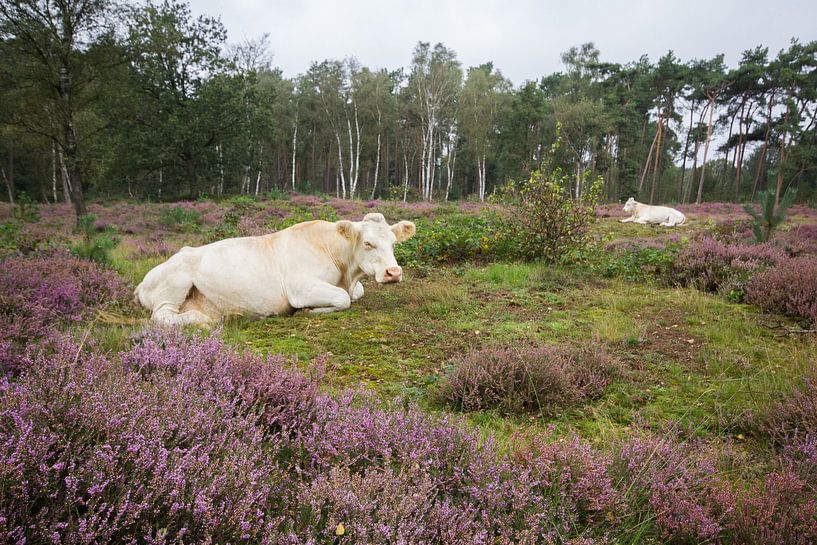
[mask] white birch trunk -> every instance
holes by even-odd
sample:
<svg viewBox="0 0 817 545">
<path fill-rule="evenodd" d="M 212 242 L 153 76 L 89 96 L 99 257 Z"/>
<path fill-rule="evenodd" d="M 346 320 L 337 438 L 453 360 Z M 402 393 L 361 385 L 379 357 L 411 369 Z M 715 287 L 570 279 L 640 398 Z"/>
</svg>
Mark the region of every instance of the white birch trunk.
<svg viewBox="0 0 817 545">
<path fill-rule="evenodd" d="M 295 192 L 296 182 L 296 162 L 297 144 L 298 122 L 298 112 L 296 109 L 295 118 L 295 124 L 293 133 L 292 148 L 293 148 L 292 155 L 291 180 L 291 190 Z"/>
<path fill-rule="evenodd" d="M 217 195 L 220 196 L 223 194 L 224 184 L 224 178 L 223 155 L 223 149 L 220 143 L 217 147 L 219 160 L 219 183 L 217 189 Z M 161 169 L 160 171 L 160 181 L 161 179 Z M 161 191 L 161 184 L 160 186 L 160 193 Z"/>
<path fill-rule="evenodd" d="M 342 150 L 342 146 L 339 134 L 335 132 L 338 149 L 338 165 L 339 185 L 341 190 L 339 197 L 346 198 L 346 185 L 343 171 Z"/>
<path fill-rule="evenodd" d="M 52 171 L 51 175 L 52 181 L 52 195 L 55 205 L 58 201 L 57 189 L 56 174 L 56 146 L 52 141 L 52 148 L 51 161 Z M 14 205 L 13 197 L 9 186 L 10 202 Z"/>
<path fill-rule="evenodd" d="M 374 180 L 371 195 L 371 200 L 374 200 L 378 181 L 378 177 L 380 161 L 381 153 L 381 134 L 382 133 L 378 132 L 377 139 L 376 163 L 375 165 Z"/>
<path fill-rule="evenodd" d="M 403 154 L 404 164 L 405 168 L 404 177 L 403 202 L 407 202 L 407 198 L 409 175 L 409 165 L 405 149 L 404 147 Z"/>
<path fill-rule="evenodd" d="M 67 168 L 65 164 L 63 154 L 61 149 L 58 154 L 62 182 L 64 202 L 68 204 L 72 204 L 71 193 L 71 184 L 70 179 Z"/>
</svg>

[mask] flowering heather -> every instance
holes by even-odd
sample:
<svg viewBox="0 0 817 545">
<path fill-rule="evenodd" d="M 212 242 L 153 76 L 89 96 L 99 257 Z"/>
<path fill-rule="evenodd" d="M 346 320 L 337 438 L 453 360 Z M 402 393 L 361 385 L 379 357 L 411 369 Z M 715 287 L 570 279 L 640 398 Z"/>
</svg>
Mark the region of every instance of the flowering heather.
<svg viewBox="0 0 817 545">
<path fill-rule="evenodd" d="M 460 410 L 468 411 L 488 409 L 496 409 L 506 412 L 553 412 L 559 408 L 597 397 L 621 372 L 620 364 L 602 349 L 587 347 L 571 351 L 553 346 L 529 346 L 521 348 L 504 347 L 483 349 L 469 354 L 455 363 L 455 367 L 449 372 L 438 392 L 438 398 Z"/>
<path fill-rule="evenodd" d="M 803 378 L 802 384 L 795 388 L 784 398 L 773 403 L 761 419 L 760 424 L 761 429 L 772 437 L 776 443 L 783 445 L 791 445 L 794 438 L 810 435 L 812 441 L 816 440 L 817 426 L 817 369 L 810 369 Z"/>
<path fill-rule="evenodd" d="M 618 476 L 620 483 L 627 491 L 627 500 L 638 510 L 649 510 L 655 518 L 655 523 L 663 538 L 672 542 L 695 543 L 713 541 L 720 535 L 734 507 L 734 497 L 717 479 L 713 457 L 696 445 L 679 441 L 672 433 L 662 437 L 634 437 L 624 442 L 617 450 L 612 466 L 612 472 Z"/>
<path fill-rule="evenodd" d="M 93 262 L 78 259 L 63 253 L 6 259 L 0 266 L 0 317 L 4 325 L 0 331 L 0 370 L 14 369 L 19 353 L 23 347 L 55 331 L 57 327 L 87 317 L 92 311 L 105 305 L 122 302 L 129 297 L 129 291 L 122 280 L 113 272 Z"/>
<path fill-rule="evenodd" d="M 118 356 L 102 355 L 92 344 L 56 337 L 42 351 L 27 358 L 27 372 L 14 381 L 0 377 L 0 542 L 297 543 L 593 544 L 635 529 L 642 535 L 670 543 L 708 542 L 759 543 L 806 543 L 814 538 L 814 500 L 804 479 L 782 471 L 769 476 L 764 484 L 737 495 L 719 483 L 711 457 L 696 444 L 650 438 L 629 440 L 610 457 L 574 436 L 559 440 L 549 435 L 515 438 L 511 455 L 501 455 L 496 447 L 454 418 L 429 416 L 414 408 L 383 407 L 367 395 L 347 392 L 337 397 L 320 393 L 317 383 L 323 363 L 316 361 L 317 378 L 304 377 L 285 357 L 265 358 L 227 348 L 218 335 L 191 338 L 175 330 L 147 330 Z"/>
<path fill-rule="evenodd" d="M 748 301 L 766 310 L 804 319 L 812 323 L 817 323 L 817 256 L 808 256 L 782 261 L 772 268 L 757 274 L 750 279 L 746 286 L 746 293 Z"/>
<path fill-rule="evenodd" d="M 718 291 L 726 287 L 740 286 L 754 273 L 787 261 L 789 257 L 783 249 L 770 243 L 751 245 L 736 245 L 726 244 L 711 238 L 706 237 L 689 244 L 679 255 L 672 269 L 671 274 L 674 280 L 684 285 L 691 285 L 705 291 Z"/>
</svg>

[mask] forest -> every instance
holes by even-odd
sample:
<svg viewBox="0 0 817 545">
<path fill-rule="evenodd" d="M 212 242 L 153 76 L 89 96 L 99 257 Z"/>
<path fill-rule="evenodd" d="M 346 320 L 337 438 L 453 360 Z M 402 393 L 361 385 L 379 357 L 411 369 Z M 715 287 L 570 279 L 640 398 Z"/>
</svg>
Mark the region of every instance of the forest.
<svg viewBox="0 0 817 545">
<path fill-rule="evenodd" d="M 817 182 L 817 43 L 792 40 L 787 48 L 775 53 L 762 45 L 744 52 L 737 66 L 726 66 L 723 54 L 701 59 L 679 59 L 671 50 L 655 61 L 645 56 L 624 64 L 607 62 L 592 43 L 564 47 L 561 71 L 514 86 L 491 61 L 465 68 L 453 50 L 440 43 L 417 42 L 410 66 L 393 69 L 364 67 L 353 57 L 315 61 L 299 76 L 287 79 L 273 63 L 267 35 L 229 44 L 225 27 L 216 17 L 194 17 L 188 4 L 178 0 L 141 4 L 94 0 L 55 4 L 55 9 L 42 9 L 41 2 L 0 2 L 0 169 L 9 202 L 20 196 L 42 202 L 72 202 L 78 217 L 86 213 L 86 199 L 127 198 L 154 201 L 293 191 L 349 198 L 441 201 L 467 198 L 482 201 L 508 181 L 527 178 L 550 153 L 554 164 L 570 174 L 570 192 L 579 197 L 591 179 L 603 181 L 602 198 L 610 203 L 633 196 L 645 202 L 753 201 L 757 192 L 771 188 L 779 199 L 788 187 L 798 188 L 798 202 L 814 202 Z"/>
</svg>

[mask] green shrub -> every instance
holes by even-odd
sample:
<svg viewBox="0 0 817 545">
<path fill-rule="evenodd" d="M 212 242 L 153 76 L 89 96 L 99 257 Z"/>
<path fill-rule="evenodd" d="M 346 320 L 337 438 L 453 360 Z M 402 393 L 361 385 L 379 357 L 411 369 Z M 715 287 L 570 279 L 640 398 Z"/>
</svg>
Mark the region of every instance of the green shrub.
<svg viewBox="0 0 817 545">
<path fill-rule="evenodd" d="M 785 214 L 787 209 L 793 204 L 797 191 L 795 188 L 791 188 L 785 194 L 781 200 L 778 207 L 775 207 L 775 192 L 771 190 L 764 191 L 759 193 L 760 213 L 756 212 L 751 204 L 744 204 L 745 211 L 753 218 L 752 227 L 755 238 L 757 242 L 766 242 L 770 239 L 772 234 L 785 220 Z"/>
<path fill-rule="evenodd" d="M 31 223 L 37 223 L 40 219 L 39 205 L 25 192 L 20 192 L 17 197 L 17 201 L 12 211 L 13 217 L 19 220 Z"/>
<path fill-rule="evenodd" d="M 162 211 L 160 220 L 163 225 L 170 226 L 194 227 L 199 225 L 201 221 L 201 215 L 196 209 L 186 208 L 180 206 L 176 206 Z"/>
<path fill-rule="evenodd" d="M 500 192 L 499 201 L 507 208 L 503 217 L 503 236 L 508 239 L 509 249 L 515 257 L 528 261 L 539 260 L 550 262 L 558 262 L 565 256 L 585 248 L 589 242 L 588 231 L 595 219 L 595 211 L 601 186 L 601 178 L 591 181 L 587 174 L 582 177 L 580 185 L 586 189 L 578 196 L 571 196 L 571 177 L 559 167 L 552 168 L 552 161 L 547 158 L 541 170 L 534 171 L 528 180 L 507 183 Z M 559 147 L 557 138 L 554 150 Z"/>
<path fill-rule="evenodd" d="M 432 221 L 421 218 L 416 221 L 417 235 L 395 247 L 395 255 L 400 265 L 412 267 L 428 267 L 440 264 L 468 261 L 486 261 L 495 259 L 506 254 L 505 242 L 497 233 L 495 216 L 486 213 L 478 215 L 456 214 Z"/>
<path fill-rule="evenodd" d="M 611 251 L 599 246 L 589 246 L 580 252 L 575 252 L 563 258 L 562 262 L 575 264 L 587 272 L 609 278 L 620 277 L 632 281 L 640 281 L 657 278 L 668 278 L 682 246 L 678 244 L 669 244 L 662 248 L 650 247 L 631 247 L 616 251 Z"/>
<path fill-rule="evenodd" d="M 109 226 L 100 232 L 97 231 L 95 225 L 95 215 L 90 215 L 81 216 L 78 220 L 78 230 L 82 236 L 80 241 L 71 245 L 71 253 L 78 257 L 91 260 L 99 263 L 109 265 L 112 260 L 110 252 L 119 244 L 120 240 L 114 227 Z"/>
</svg>

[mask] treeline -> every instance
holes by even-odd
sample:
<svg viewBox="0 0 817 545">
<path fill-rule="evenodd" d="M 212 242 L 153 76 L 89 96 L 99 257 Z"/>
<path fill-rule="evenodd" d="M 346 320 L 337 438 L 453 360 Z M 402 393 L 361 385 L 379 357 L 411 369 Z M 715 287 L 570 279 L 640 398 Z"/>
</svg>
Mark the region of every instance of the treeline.
<svg viewBox="0 0 817 545">
<path fill-rule="evenodd" d="M 791 44 L 774 56 L 763 46 L 745 52 L 737 68 L 726 67 L 722 56 L 684 61 L 669 52 L 653 64 L 646 56 L 626 64 L 604 62 L 592 43 L 562 53 L 563 71 L 514 87 L 491 62 L 465 69 L 449 47 L 419 42 L 410 66 L 395 70 L 369 69 L 352 58 L 314 62 L 302 75 L 289 79 L 271 65 L 267 36 L 227 45 L 225 28 L 216 18 L 192 16 L 187 4 L 178 0 L 136 5 L 116 4 L 109 0 L 0 0 L 0 165 L 9 200 L 22 191 L 39 201 L 72 201 L 79 215 L 83 213 L 85 192 L 98 197 L 128 197 L 156 200 L 291 190 L 326 193 L 347 198 L 452 199 L 472 196 L 481 200 L 506 181 L 525 178 L 550 155 L 550 164 L 570 173 L 572 194 L 579 195 L 590 181 L 601 178 L 606 200 L 635 196 L 646 202 L 720 200 L 749 201 L 759 190 L 799 187 L 798 199 L 811 200 L 817 193 L 817 42 Z"/>
</svg>

